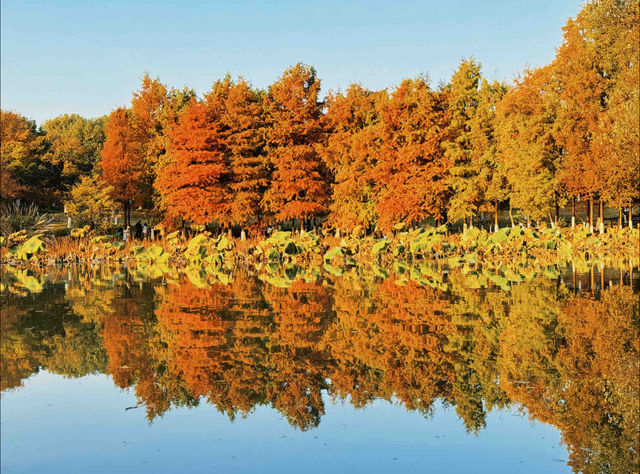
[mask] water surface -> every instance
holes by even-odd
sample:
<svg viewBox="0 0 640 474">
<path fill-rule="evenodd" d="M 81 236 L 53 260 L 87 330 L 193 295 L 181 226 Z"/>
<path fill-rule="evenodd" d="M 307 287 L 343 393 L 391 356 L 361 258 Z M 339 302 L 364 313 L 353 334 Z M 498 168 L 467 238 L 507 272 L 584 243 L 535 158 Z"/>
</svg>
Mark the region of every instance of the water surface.
<svg viewBox="0 0 640 474">
<path fill-rule="evenodd" d="M 44 274 L 5 273 L 2 297 L 2 472 L 626 472 L 638 468 L 638 277 L 617 269 L 585 273 L 534 274 L 486 283 L 478 272 L 442 271 L 440 284 L 431 286 L 394 273 L 387 278 L 353 272 L 340 276 L 321 274 L 314 278 L 266 278 L 246 272 L 234 272 L 222 281 L 191 275 L 149 279 L 123 269 L 69 267 Z"/>
</svg>

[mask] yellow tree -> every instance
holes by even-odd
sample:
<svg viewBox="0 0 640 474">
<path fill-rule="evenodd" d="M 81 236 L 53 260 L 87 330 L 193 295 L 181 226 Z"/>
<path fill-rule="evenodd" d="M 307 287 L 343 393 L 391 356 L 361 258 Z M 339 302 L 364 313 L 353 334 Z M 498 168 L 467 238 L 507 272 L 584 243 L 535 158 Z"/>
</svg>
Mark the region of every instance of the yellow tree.
<svg viewBox="0 0 640 474">
<path fill-rule="evenodd" d="M 499 203 L 508 199 L 507 177 L 503 167 L 498 159 L 497 150 L 497 142 L 495 134 L 496 120 L 496 107 L 508 89 L 505 84 L 495 81 L 491 83 L 483 79 L 478 94 L 478 105 L 470 124 L 471 164 L 475 178 L 475 185 L 479 195 L 479 210 L 494 212 L 494 227 L 497 231 L 498 223 L 498 215 Z"/>
<path fill-rule="evenodd" d="M 553 78 L 549 66 L 532 71 L 528 71 L 503 98 L 497 106 L 496 126 L 498 161 L 507 177 L 510 205 L 518 209 L 528 218 L 541 219 L 550 218 L 558 203 L 558 198 L 562 189 L 556 173 L 562 157 L 562 149 L 557 144 L 554 136 L 557 102 L 553 92 Z"/>
<path fill-rule="evenodd" d="M 603 0 L 585 5 L 589 28 L 585 28 L 585 42 L 597 51 L 597 69 L 607 82 L 604 111 L 600 114 L 593 145 L 595 155 L 599 161 L 599 192 L 602 198 L 620 210 L 619 224 L 622 225 L 622 206 L 629 206 L 629 224 L 631 225 L 631 203 L 640 199 L 640 192 L 637 184 L 640 180 L 640 161 L 636 158 L 640 145 L 640 110 L 638 88 L 640 81 L 640 69 L 637 64 L 640 53 L 640 5 L 634 1 L 623 1 Z"/>
<path fill-rule="evenodd" d="M 47 161 L 52 165 L 57 167 L 60 171 L 61 180 L 60 184 L 63 189 L 73 185 L 82 177 L 91 175 L 95 170 L 100 159 L 100 154 L 105 140 L 104 129 L 106 117 L 95 119 L 86 119 L 76 114 L 65 114 L 45 122 L 43 128 L 47 145 L 47 150 L 43 157 Z"/>
<path fill-rule="evenodd" d="M 35 122 L 31 121 L 17 113 L 9 111 L 0 111 L 0 179 L 0 195 L 3 199 L 19 197 L 44 202 L 56 199 L 56 194 L 59 175 L 57 168 L 42 159 L 46 144 L 41 133 L 37 130 Z"/>
</svg>

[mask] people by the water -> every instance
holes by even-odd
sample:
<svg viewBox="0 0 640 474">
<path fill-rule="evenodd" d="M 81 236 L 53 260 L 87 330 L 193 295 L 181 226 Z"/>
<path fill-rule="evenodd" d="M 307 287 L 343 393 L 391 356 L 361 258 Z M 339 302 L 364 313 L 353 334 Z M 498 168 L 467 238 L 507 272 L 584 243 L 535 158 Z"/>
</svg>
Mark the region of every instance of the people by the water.
<svg viewBox="0 0 640 474">
<path fill-rule="evenodd" d="M 139 240 L 140 239 L 142 238 L 142 225 L 140 221 L 139 219 L 134 226 L 135 234 L 135 238 Z"/>
</svg>

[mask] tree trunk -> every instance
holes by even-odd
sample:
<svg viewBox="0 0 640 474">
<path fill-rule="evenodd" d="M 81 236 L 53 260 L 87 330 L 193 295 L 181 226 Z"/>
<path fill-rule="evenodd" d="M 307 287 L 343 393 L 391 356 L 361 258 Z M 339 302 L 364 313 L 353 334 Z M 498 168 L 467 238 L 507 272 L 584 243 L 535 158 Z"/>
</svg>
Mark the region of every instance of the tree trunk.
<svg viewBox="0 0 640 474">
<path fill-rule="evenodd" d="M 622 266 L 619 271 L 620 272 L 619 279 L 620 277 L 619 286 L 623 286 L 624 274 L 624 270 L 623 272 Z"/>
<path fill-rule="evenodd" d="M 622 224 L 623 216 L 622 206 L 619 206 L 619 214 L 618 225 L 620 229 L 622 228 Z"/>
<path fill-rule="evenodd" d="M 602 197 L 600 197 L 599 202 L 599 232 L 602 234 L 604 231 L 604 206 Z"/>
<path fill-rule="evenodd" d="M 604 223 L 604 205 L 603 200 L 601 197 L 599 200 L 599 218 L 600 222 Z"/>
<path fill-rule="evenodd" d="M 575 196 L 573 196 L 572 199 L 572 211 L 571 226 L 573 230 L 575 227 Z"/>
<path fill-rule="evenodd" d="M 630 201 L 628 209 L 628 223 L 629 229 L 633 229 L 632 216 L 632 204 Z"/>
<path fill-rule="evenodd" d="M 512 206 L 510 201 L 509 206 L 509 214 L 511 225 L 511 227 L 515 227 L 515 225 L 512 213 Z"/>
<path fill-rule="evenodd" d="M 498 218 L 498 203 L 497 199 L 494 203 L 494 212 L 495 210 L 494 219 L 494 231 L 497 232 L 499 227 Z"/>
<path fill-rule="evenodd" d="M 589 201 L 589 220 L 590 232 L 593 233 L 594 222 L 593 217 L 593 198 L 590 198 Z"/>
<path fill-rule="evenodd" d="M 588 226 L 590 224 L 589 217 L 589 199 L 585 200 L 585 204 L 586 208 L 585 210 L 586 216 L 585 220 Z"/>
<path fill-rule="evenodd" d="M 124 228 L 130 227 L 130 201 L 129 199 L 125 199 L 123 203 L 123 224 Z"/>
<path fill-rule="evenodd" d="M 557 196 L 556 194 L 555 203 L 555 224 L 556 228 L 558 226 L 559 218 L 559 212 L 560 212 L 558 200 Z"/>
</svg>

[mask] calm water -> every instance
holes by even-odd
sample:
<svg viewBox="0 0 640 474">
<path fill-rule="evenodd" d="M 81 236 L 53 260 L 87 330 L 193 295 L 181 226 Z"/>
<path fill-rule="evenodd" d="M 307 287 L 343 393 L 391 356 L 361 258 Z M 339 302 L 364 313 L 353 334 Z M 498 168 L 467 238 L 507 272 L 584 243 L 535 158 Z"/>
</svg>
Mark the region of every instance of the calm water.
<svg viewBox="0 0 640 474">
<path fill-rule="evenodd" d="M 3 473 L 42 472 L 536 472 L 635 472 L 639 466 L 640 318 L 638 312 L 638 272 L 610 270 L 581 273 L 545 271 L 498 275 L 461 271 L 401 271 L 386 278 L 372 274 L 314 275 L 291 272 L 258 276 L 247 272 L 221 275 L 190 269 L 183 274 L 153 278 L 135 271 L 72 267 L 39 274 L 3 270 L 1 333 L 2 365 L 1 469 Z"/>
</svg>

